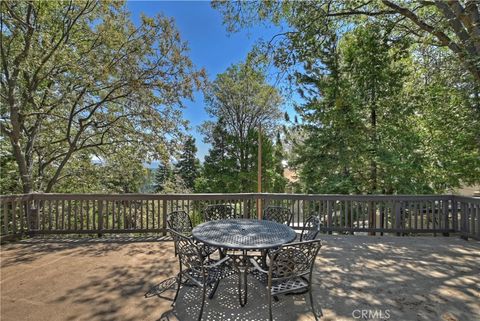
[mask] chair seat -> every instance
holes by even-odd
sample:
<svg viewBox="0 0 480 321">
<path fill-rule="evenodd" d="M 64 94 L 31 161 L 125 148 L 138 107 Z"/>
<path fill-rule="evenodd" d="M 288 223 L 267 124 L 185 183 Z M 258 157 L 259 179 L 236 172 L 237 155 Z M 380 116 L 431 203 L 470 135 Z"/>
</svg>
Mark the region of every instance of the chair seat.
<svg viewBox="0 0 480 321">
<path fill-rule="evenodd" d="M 273 283 L 272 286 L 271 291 L 272 295 L 282 294 L 283 293 L 292 292 L 308 288 L 309 284 L 308 281 L 301 277 L 296 277 L 298 278 L 288 279 L 286 280 Z"/>
<path fill-rule="evenodd" d="M 206 281 L 205 284 L 208 285 L 212 284 L 216 282 L 232 275 L 236 272 L 235 271 L 230 263 L 224 263 L 220 265 L 212 267 L 207 269 Z M 203 284 L 203 276 L 199 270 L 195 269 L 189 269 L 182 272 L 187 278 L 199 283 L 199 284 Z M 205 261 L 205 265 L 213 264 L 217 261 L 213 260 Z"/>
<path fill-rule="evenodd" d="M 261 272 L 256 269 L 252 269 L 254 270 L 250 270 L 249 274 L 259 281 L 260 282 L 265 285 L 268 283 L 268 275 L 265 273 Z"/>
<path fill-rule="evenodd" d="M 209 245 L 204 245 L 202 243 L 198 242 L 196 243 L 198 244 L 202 244 L 203 245 L 202 249 L 202 255 L 204 256 L 208 256 L 212 254 L 218 250 L 218 248 L 217 247 L 207 246 Z"/>
<path fill-rule="evenodd" d="M 288 292 L 296 292 L 300 290 L 308 288 L 309 285 L 307 280 L 301 277 L 297 277 L 295 278 L 289 279 L 281 281 L 277 281 L 272 283 L 271 293 L 274 295 L 280 294 Z M 252 276 L 264 285 L 268 285 L 268 275 L 255 269 L 250 271 L 250 275 Z"/>
</svg>

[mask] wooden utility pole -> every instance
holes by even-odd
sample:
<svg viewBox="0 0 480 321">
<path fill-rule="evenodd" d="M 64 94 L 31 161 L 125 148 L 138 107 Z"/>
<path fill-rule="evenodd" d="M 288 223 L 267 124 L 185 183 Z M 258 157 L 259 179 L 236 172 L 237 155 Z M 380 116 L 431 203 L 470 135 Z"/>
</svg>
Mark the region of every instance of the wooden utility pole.
<svg viewBox="0 0 480 321">
<path fill-rule="evenodd" d="M 258 134 L 258 162 L 257 166 L 258 170 L 257 175 L 257 191 L 258 193 L 262 193 L 262 136 L 262 131 L 261 124 L 259 125 Z M 261 199 L 259 196 L 257 199 L 257 216 L 259 220 L 262 219 L 262 212 Z"/>
</svg>

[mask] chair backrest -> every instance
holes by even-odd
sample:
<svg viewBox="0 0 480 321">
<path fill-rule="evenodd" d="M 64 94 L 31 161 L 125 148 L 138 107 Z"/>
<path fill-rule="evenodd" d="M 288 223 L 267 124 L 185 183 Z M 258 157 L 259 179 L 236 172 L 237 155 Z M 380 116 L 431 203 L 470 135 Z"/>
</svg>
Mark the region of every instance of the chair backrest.
<svg viewBox="0 0 480 321">
<path fill-rule="evenodd" d="M 289 208 L 284 207 L 280 206 L 268 206 L 268 207 L 264 209 L 263 218 L 264 220 L 268 220 L 277 222 L 278 223 L 290 225 L 292 218 L 292 213 Z"/>
<path fill-rule="evenodd" d="M 311 241 L 307 241 L 287 244 L 272 253 L 270 258 L 269 275 L 269 280 L 286 279 L 302 276 L 309 274 L 311 276 L 316 256 L 321 246 L 321 240 L 313 240 Z"/>
<path fill-rule="evenodd" d="M 175 211 L 168 214 L 167 218 L 167 222 L 168 228 L 183 234 L 192 232 L 193 226 L 190 217 L 185 211 Z"/>
<path fill-rule="evenodd" d="M 314 240 L 317 236 L 320 230 L 320 220 L 318 216 L 319 215 L 312 214 L 307 220 L 304 225 L 300 236 L 300 241 L 305 241 Z"/>
<path fill-rule="evenodd" d="M 175 244 L 175 245 L 179 259 L 183 268 L 190 269 L 194 269 L 199 271 L 203 268 L 203 264 L 204 258 L 202 255 L 200 247 L 194 243 L 192 239 L 170 228 L 169 231 Z"/>
<path fill-rule="evenodd" d="M 228 204 L 218 204 L 214 205 L 209 205 L 205 208 L 203 213 L 205 221 L 219 220 L 224 219 L 232 219 L 236 218 L 236 215 L 234 207 Z"/>
</svg>

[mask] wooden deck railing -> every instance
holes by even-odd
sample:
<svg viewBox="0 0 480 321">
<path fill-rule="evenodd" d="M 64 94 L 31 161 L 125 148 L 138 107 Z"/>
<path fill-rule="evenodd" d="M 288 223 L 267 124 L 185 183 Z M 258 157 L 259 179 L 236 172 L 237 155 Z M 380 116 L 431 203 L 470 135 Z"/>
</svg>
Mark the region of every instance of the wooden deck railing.
<svg viewBox="0 0 480 321">
<path fill-rule="evenodd" d="M 399 235 L 426 233 L 436 234 L 458 233 L 462 236 L 480 239 L 480 198 L 466 197 L 450 195 L 314 195 L 292 194 L 262 194 L 256 193 L 240 194 L 81 194 L 34 194 L 0 196 L 0 235 L 2 239 L 17 238 L 26 235 L 51 234 L 93 234 L 122 233 L 165 233 L 167 214 L 174 210 L 185 210 L 190 214 L 195 225 L 202 222 L 202 209 L 209 204 L 231 204 L 236 210 L 237 216 L 245 218 L 257 218 L 257 205 L 262 209 L 270 205 L 283 206 L 290 208 L 294 215 L 292 227 L 300 230 L 304 222 L 311 214 L 320 216 L 323 232 L 353 233 L 357 232 L 380 233 L 395 233 Z"/>
</svg>

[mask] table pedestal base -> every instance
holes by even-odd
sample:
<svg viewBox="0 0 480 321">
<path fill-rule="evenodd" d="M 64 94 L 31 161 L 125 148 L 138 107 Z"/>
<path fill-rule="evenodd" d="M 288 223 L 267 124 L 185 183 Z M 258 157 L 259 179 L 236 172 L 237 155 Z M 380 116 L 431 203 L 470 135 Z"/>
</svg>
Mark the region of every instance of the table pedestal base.
<svg viewBox="0 0 480 321">
<path fill-rule="evenodd" d="M 233 260 L 234 267 L 239 274 L 238 284 L 238 288 L 239 302 L 241 307 L 245 306 L 247 302 L 247 297 L 248 293 L 247 288 L 247 284 L 248 280 L 247 279 L 249 264 L 248 256 L 246 250 L 243 250 L 241 255 L 236 256 Z"/>
</svg>

